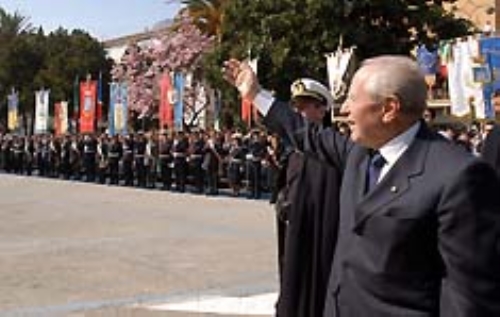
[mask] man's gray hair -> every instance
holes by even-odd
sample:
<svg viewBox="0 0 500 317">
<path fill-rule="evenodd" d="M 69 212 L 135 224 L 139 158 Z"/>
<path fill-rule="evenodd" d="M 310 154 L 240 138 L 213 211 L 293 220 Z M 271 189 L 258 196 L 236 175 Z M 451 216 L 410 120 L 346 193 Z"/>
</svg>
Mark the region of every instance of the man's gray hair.
<svg viewBox="0 0 500 317">
<path fill-rule="evenodd" d="M 371 70 L 367 72 L 367 78 L 365 84 L 365 88 L 367 91 L 376 102 L 381 102 L 387 98 L 396 97 L 400 101 L 402 113 L 420 116 L 426 107 L 427 93 L 427 88 L 423 74 L 415 61 L 406 56 L 399 55 L 384 55 L 369 59 L 363 62 L 362 67 Z"/>
</svg>

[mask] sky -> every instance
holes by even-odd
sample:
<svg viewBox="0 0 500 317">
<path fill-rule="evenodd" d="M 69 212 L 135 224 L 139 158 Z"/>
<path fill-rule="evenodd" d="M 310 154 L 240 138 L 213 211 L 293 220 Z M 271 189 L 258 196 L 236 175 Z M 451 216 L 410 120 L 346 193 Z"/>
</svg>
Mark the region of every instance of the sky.
<svg viewBox="0 0 500 317">
<path fill-rule="evenodd" d="M 28 19 L 34 27 L 42 26 L 46 34 L 60 27 L 70 30 L 81 29 L 86 31 L 99 40 L 105 40 L 144 31 L 160 21 L 174 17 L 180 8 L 180 1 L 164 0 L 0 0 L 0 6 L 12 15 L 16 12 Z"/>
</svg>

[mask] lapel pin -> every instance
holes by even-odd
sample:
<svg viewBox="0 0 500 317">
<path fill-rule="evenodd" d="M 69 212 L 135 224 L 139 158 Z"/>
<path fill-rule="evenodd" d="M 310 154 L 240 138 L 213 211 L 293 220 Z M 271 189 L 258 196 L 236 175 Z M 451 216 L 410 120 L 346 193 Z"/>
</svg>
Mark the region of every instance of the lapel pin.
<svg viewBox="0 0 500 317">
<path fill-rule="evenodd" d="M 396 186 L 392 186 L 390 189 L 391 192 L 393 193 L 397 193 L 398 189 Z"/>
</svg>

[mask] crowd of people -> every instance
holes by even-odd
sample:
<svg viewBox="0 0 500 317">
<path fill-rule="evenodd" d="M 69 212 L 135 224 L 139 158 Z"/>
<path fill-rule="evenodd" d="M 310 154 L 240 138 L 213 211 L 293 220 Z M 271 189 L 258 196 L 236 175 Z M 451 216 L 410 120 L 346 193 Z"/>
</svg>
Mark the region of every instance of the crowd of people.
<svg viewBox="0 0 500 317">
<path fill-rule="evenodd" d="M 0 134 L 0 169 L 7 173 L 74 180 L 104 184 L 141 187 L 211 195 L 218 195 L 220 188 L 228 188 L 231 195 L 258 199 L 273 190 L 277 169 L 279 168 L 280 142 L 277 137 L 255 128 L 244 135 L 238 131 L 217 132 L 213 131 L 176 132 L 160 133 L 152 132 L 110 136 L 106 135 L 78 134 L 57 136 L 52 134 L 25 136 L 13 134 Z"/>
</svg>

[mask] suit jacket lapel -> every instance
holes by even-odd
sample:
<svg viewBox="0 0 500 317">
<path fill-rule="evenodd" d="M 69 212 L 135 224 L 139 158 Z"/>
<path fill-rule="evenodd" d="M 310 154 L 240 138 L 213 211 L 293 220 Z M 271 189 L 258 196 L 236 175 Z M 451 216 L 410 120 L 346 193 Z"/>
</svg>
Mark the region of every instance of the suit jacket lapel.
<svg viewBox="0 0 500 317">
<path fill-rule="evenodd" d="M 358 202 L 354 215 L 354 228 L 355 230 L 373 215 L 382 210 L 382 207 L 388 204 L 395 199 L 399 197 L 409 190 L 411 185 L 411 178 L 423 172 L 429 144 L 426 140 L 428 140 L 431 134 L 427 127 L 423 125 L 420 129 L 411 145 L 409 147 L 392 167 L 378 185 L 369 193 L 363 196 Z M 366 169 L 366 165 L 363 167 Z"/>
</svg>

